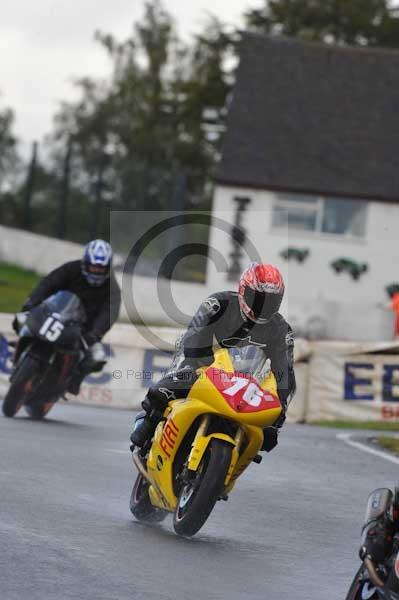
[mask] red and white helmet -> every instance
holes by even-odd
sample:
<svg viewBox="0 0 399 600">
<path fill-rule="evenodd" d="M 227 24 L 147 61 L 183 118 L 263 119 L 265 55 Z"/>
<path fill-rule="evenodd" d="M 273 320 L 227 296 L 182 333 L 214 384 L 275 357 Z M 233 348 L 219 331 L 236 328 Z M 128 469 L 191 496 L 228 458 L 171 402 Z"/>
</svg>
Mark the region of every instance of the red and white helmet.
<svg viewBox="0 0 399 600">
<path fill-rule="evenodd" d="M 271 264 L 264 264 L 252 263 L 243 273 L 240 279 L 238 297 L 241 310 L 246 318 L 257 323 L 266 323 L 279 311 L 284 294 L 285 288 L 283 278 L 279 270 Z"/>
</svg>

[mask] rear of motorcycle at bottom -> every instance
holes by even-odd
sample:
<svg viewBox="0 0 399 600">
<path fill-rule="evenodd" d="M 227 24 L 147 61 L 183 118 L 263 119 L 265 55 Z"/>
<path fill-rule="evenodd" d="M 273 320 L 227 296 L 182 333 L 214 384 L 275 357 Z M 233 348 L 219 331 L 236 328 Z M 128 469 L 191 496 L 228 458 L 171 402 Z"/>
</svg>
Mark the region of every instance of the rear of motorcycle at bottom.
<svg viewBox="0 0 399 600">
<path fill-rule="evenodd" d="M 380 488 L 373 491 L 368 499 L 359 555 L 362 563 L 354 579 L 345 600 L 399 600 L 399 487 L 392 492 L 389 488 Z"/>
</svg>

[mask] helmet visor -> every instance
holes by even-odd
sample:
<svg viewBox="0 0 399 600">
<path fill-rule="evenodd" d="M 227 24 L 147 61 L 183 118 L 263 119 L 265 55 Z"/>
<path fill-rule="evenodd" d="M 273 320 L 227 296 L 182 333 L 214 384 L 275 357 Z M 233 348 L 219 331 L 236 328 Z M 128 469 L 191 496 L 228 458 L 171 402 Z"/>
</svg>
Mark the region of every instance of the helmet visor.
<svg viewBox="0 0 399 600">
<path fill-rule="evenodd" d="M 86 271 L 91 274 L 96 275 L 106 275 L 109 271 L 109 266 L 96 265 L 94 264 L 86 263 Z"/>
<path fill-rule="evenodd" d="M 252 311 L 256 319 L 263 319 L 268 320 L 274 316 L 278 311 L 281 305 L 282 299 L 282 294 L 266 293 L 254 290 L 248 286 L 245 287 L 244 298 L 245 302 Z"/>
</svg>

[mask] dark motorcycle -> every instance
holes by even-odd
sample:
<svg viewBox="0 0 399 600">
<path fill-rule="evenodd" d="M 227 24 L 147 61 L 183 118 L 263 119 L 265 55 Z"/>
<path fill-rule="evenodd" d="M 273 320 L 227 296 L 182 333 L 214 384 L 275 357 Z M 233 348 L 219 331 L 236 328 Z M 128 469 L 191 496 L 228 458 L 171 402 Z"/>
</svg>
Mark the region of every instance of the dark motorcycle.
<svg viewBox="0 0 399 600">
<path fill-rule="evenodd" d="M 13 417 L 23 405 L 30 416 L 35 419 L 41 419 L 47 414 L 57 400 L 66 392 L 78 365 L 84 359 L 87 346 L 82 337 L 82 329 L 86 320 L 86 314 L 80 299 L 75 295 L 66 291 L 60 291 L 47 299 L 27 313 L 18 313 L 14 322 L 19 338 L 14 357 L 14 369 L 10 378 L 10 387 L 3 403 L 2 409 L 5 416 Z"/>
<path fill-rule="evenodd" d="M 399 600 L 399 488 L 395 488 L 394 492 L 387 488 L 381 488 L 372 492 L 368 500 L 362 536 L 362 542 L 359 554 L 362 564 L 356 575 L 345 600 Z"/>
</svg>

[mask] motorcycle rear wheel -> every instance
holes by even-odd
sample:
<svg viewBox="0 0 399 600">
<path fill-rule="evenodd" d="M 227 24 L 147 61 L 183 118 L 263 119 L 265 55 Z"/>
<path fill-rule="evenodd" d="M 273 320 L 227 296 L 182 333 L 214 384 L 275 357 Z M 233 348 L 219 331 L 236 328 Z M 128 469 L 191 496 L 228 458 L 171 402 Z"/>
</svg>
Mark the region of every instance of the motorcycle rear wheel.
<svg viewBox="0 0 399 600">
<path fill-rule="evenodd" d="M 130 510 L 134 517 L 140 522 L 151 523 L 162 522 L 166 517 L 168 513 L 153 506 L 151 503 L 148 491 L 148 483 L 141 474 L 138 474 L 131 494 L 130 503 Z"/>
<path fill-rule="evenodd" d="M 29 383 L 36 374 L 38 369 L 38 362 L 31 355 L 27 354 L 20 365 L 18 366 L 8 391 L 3 402 L 2 409 L 4 416 L 9 417 L 14 417 L 27 397 L 32 393 L 31 389 L 28 390 Z"/>
<path fill-rule="evenodd" d="M 173 524 L 175 532 L 179 535 L 186 537 L 193 537 L 202 527 L 210 515 L 217 501 L 223 493 L 225 481 L 231 461 L 232 451 L 232 446 L 221 440 L 213 439 L 210 444 L 205 454 L 196 478 L 182 489 L 178 500 L 178 504 L 175 511 Z"/>
<path fill-rule="evenodd" d="M 26 411 L 30 417 L 34 420 L 40 420 L 44 418 L 48 413 L 54 405 L 54 402 L 47 402 L 45 403 L 36 403 L 32 405 L 28 405 L 25 407 Z"/>
</svg>

